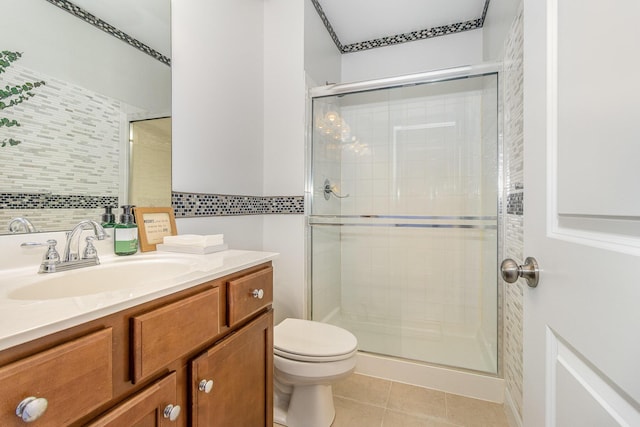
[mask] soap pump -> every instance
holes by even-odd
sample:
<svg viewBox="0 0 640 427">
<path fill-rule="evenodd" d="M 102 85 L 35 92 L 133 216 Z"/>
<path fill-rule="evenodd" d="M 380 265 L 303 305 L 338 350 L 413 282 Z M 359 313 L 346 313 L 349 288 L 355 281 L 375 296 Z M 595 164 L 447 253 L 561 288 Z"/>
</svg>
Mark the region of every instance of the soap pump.
<svg viewBox="0 0 640 427">
<path fill-rule="evenodd" d="M 122 205 L 123 212 L 120 216 L 120 222 L 114 226 L 114 253 L 117 255 L 128 255 L 135 254 L 138 249 L 138 228 L 134 221 L 134 216 L 132 212 L 133 205 Z"/>
<path fill-rule="evenodd" d="M 114 228 L 116 224 L 116 218 L 114 213 L 112 213 L 112 208 L 113 210 L 114 206 L 106 205 L 108 206 L 104 206 L 105 211 L 102 215 L 102 224 L 103 228 Z"/>
</svg>

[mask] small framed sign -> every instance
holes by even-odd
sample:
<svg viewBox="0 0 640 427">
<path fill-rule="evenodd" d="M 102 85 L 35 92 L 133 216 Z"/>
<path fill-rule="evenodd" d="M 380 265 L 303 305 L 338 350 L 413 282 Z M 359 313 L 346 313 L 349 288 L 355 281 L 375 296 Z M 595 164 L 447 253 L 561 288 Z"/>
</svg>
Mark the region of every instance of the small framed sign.
<svg viewBox="0 0 640 427">
<path fill-rule="evenodd" d="M 177 232 L 173 208 L 167 207 L 136 207 L 134 210 L 135 217 L 139 232 L 140 248 L 142 252 L 152 251 L 156 250 L 156 245 L 163 242 L 164 237 L 177 235 Z"/>
</svg>

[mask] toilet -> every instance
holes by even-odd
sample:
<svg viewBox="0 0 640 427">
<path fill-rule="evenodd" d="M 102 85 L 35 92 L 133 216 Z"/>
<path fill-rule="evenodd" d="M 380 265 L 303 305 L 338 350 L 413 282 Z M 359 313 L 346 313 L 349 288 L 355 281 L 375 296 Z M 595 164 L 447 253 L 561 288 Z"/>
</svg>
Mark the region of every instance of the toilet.
<svg viewBox="0 0 640 427">
<path fill-rule="evenodd" d="M 284 320 L 274 328 L 274 422 L 290 427 L 330 427 L 335 415 L 331 385 L 338 380 L 345 378 L 353 372 L 356 366 L 357 340 L 353 334 L 339 327 L 314 321 L 289 318 Z"/>
</svg>

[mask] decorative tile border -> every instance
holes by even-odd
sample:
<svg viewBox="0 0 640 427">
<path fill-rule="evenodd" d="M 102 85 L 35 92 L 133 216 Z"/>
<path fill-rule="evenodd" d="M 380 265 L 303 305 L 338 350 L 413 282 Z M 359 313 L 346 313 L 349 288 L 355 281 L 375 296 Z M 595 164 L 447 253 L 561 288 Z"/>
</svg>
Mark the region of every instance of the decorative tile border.
<svg viewBox="0 0 640 427">
<path fill-rule="evenodd" d="M 482 24 L 481 19 L 475 19 L 469 21 L 425 29 L 418 31 L 390 36 L 385 37 L 372 40 L 355 43 L 343 46 L 342 53 L 350 53 L 403 43 L 413 41 L 422 40 L 445 35 L 481 28 Z"/>
<path fill-rule="evenodd" d="M 176 218 L 222 216 L 277 214 L 304 214 L 304 196 L 251 196 L 172 192 L 172 204 Z"/>
<path fill-rule="evenodd" d="M 342 53 L 350 53 L 408 42 L 427 39 L 440 36 L 457 33 L 470 30 L 482 28 L 487 12 L 490 0 L 485 0 L 482 14 L 480 18 L 462 22 L 400 34 L 354 43 L 347 45 L 342 44 L 323 10 L 318 0 L 311 0 L 317 12 L 338 49 Z"/>
<path fill-rule="evenodd" d="M 151 56 L 157 60 L 169 66 L 171 65 L 171 59 L 118 29 L 110 24 L 102 20 L 67 0 L 46 0 L 49 2 L 107 33 L 119 39 L 137 49 Z"/>
<path fill-rule="evenodd" d="M 330 36 L 336 45 L 339 51 L 343 54 L 343 46 L 339 39 L 326 15 L 323 10 L 318 0 L 311 0 L 311 1 L 315 8 L 318 14 L 326 28 Z"/>
<path fill-rule="evenodd" d="M 304 196 L 250 196 L 172 192 L 172 204 L 176 217 L 194 217 L 273 214 L 304 214 Z M 101 208 L 107 205 L 119 206 L 118 197 L 110 196 L 75 195 L 61 195 L 46 193 L 0 193 L 0 210 L 47 209 L 92 209 Z"/>
<path fill-rule="evenodd" d="M 80 208 L 84 209 L 101 208 L 107 205 L 118 206 L 118 197 L 110 196 L 76 195 L 62 195 L 46 193 L 0 193 L 0 209 L 11 209 L 15 210 L 22 209 L 76 209 Z"/>
<path fill-rule="evenodd" d="M 512 193 L 508 194 L 507 199 L 507 214 L 517 215 L 522 216 L 523 214 L 523 202 L 524 196 L 523 191 L 519 193 Z"/>
</svg>

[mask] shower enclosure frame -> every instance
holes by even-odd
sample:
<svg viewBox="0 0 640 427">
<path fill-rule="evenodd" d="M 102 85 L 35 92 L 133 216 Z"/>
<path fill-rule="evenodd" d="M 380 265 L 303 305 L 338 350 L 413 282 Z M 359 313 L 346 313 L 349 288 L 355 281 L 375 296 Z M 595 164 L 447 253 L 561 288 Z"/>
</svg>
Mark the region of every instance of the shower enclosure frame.
<svg viewBox="0 0 640 427">
<path fill-rule="evenodd" d="M 458 67 L 387 78 L 350 83 L 326 85 L 309 89 L 306 106 L 305 169 L 305 197 L 304 201 L 305 219 L 305 302 L 305 317 L 310 319 L 312 311 L 312 225 L 310 221 L 311 211 L 314 201 L 313 162 L 313 131 L 312 109 L 313 99 L 383 89 L 388 89 L 414 85 L 440 82 L 491 75 L 496 75 L 497 83 L 497 183 L 497 256 L 497 260 L 503 259 L 504 217 L 503 139 L 502 96 L 503 91 L 501 74 L 503 70 L 503 63 L 482 63 L 482 64 Z M 504 285 L 498 274 L 496 281 L 498 302 L 497 309 L 497 374 L 473 371 L 463 368 L 443 366 L 427 362 L 414 362 L 450 370 L 455 370 L 470 374 L 502 379 L 504 374 L 503 369 L 503 309 Z M 380 356 L 394 359 L 396 356 Z"/>
</svg>

